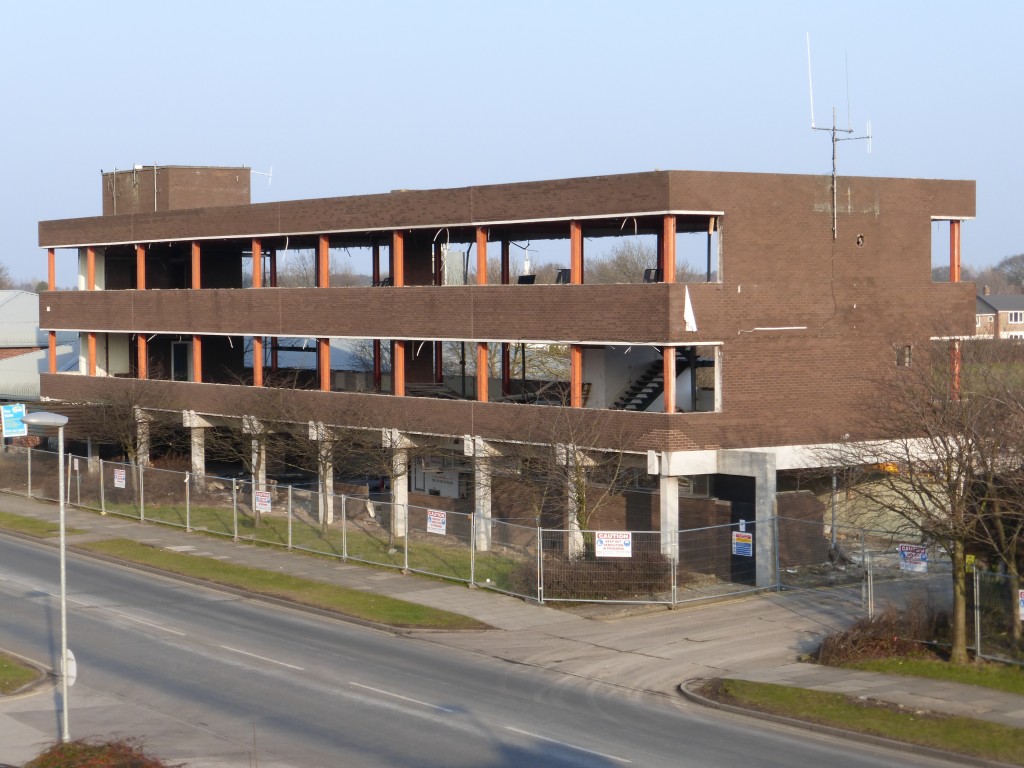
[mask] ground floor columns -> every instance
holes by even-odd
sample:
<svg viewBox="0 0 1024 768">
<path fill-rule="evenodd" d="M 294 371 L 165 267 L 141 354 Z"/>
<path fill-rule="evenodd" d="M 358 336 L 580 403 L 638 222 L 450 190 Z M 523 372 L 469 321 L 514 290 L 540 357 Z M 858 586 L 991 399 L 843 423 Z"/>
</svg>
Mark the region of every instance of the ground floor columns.
<svg viewBox="0 0 1024 768">
<path fill-rule="evenodd" d="M 134 414 L 136 426 L 136 444 L 137 448 L 136 463 L 140 466 L 148 466 L 150 462 L 150 418 L 140 407 L 134 406 Z"/>
<path fill-rule="evenodd" d="M 395 539 L 406 537 L 408 523 L 409 485 L 410 460 L 409 451 L 414 445 L 409 436 L 395 429 L 384 429 L 382 435 L 383 447 L 391 450 L 391 494 L 392 498 L 391 533 Z"/>
<path fill-rule="evenodd" d="M 473 457 L 474 485 L 475 547 L 476 551 L 490 551 L 492 536 L 492 497 L 491 493 L 492 468 L 491 457 L 493 453 L 491 446 L 479 437 L 467 436 L 463 438 L 464 455 Z"/>
<path fill-rule="evenodd" d="M 679 504 L 678 477 L 661 475 L 659 479 L 660 511 L 660 553 L 674 561 L 678 560 Z"/>
</svg>

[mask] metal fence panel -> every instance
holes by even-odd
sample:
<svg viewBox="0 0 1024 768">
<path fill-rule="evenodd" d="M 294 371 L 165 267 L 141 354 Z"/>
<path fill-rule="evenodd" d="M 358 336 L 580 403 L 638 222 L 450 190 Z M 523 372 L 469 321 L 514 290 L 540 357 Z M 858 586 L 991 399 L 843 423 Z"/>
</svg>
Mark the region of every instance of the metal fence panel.
<svg viewBox="0 0 1024 768">
<path fill-rule="evenodd" d="M 473 514 L 439 510 L 411 505 L 408 509 L 407 532 L 408 570 L 458 581 L 470 582 L 473 578 L 474 534 Z"/>
<path fill-rule="evenodd" d="M 143 513 L 146 520 L 186 528 L 185 485 L 186 474 L 147 466 L 141 468 L 142 486 Z"/>
<path fill-rule="evenodd" d="M 32 453 L 31 449 L 18 446 L 5 446 L 0 455 L 0 491 L 28 496 L 29 459 Z"/>
<path fill-rule="evenodd" d="M 774 536 L 774 530 L 770 520 L 755 524 L 749 523 L 726 524 L 679 530 L 678 548 L 678 575 L 677 602 L 686 602 L 739 594 L 756 590 L 756 536 Z"/>
<path fill-rule="evenodd" d="M 492 518 L 489 525 L 489 545 L 486 551 L 477 551 L 475 555 L 475 583 L 483 587 L 529 599 L 539 599 L 538 568 L 538 528 L 519 525 Z"/>
<path fill-rule="evenodd" d="M 1024 663 L 1024 645 L 1021 638 L 1023 604 L 1020 595 L 1020 580 L 1007 575 L 980 570 L 977 574 L 967 574 L 972 581 L 973 609 L 970 613 L 971 628 L 978 655 L 1019 664 Z"/>
<path fill-rule="evenodd" d="M 287 494 L 279 492 L 275 485 L 253 483 L 249 481 L 236 481 L 237 524 L 238 538 L 245 540 L 281 546 L 288 546 L 288 525 Z"/>
<path fill-rule="evenodd" d="M 31 482 L 29 486 L 29 495 L 33 498 L 55 502 L 59 500 L 59 454 L 54 452 L 31 450 L 29 471 L 31 475 Z"/>
<path fill-rule="evenodd" d="M 294 487 L 291 492 L 292 516 L 292 548 L 341 558 L 345 556 L 343 523 L 344 519 L 344 497 L 326 497 L 318 491 L 302 487 Z M 334 523 L 322 522 L 333 512 Z"/>
<path fill-rule="evenodd" d="M 397 535 L 402 532 L 394 527 L 400 520 L 401 507 L 396 510 L 397 505 L 385 501 L 362 499 L 362 505 L 354 499 L 348 512 L 347 551 L 348 559 L 384 566 L 401 568 L 405 567 L 405 555 L 406 537 Z M 396 520 L 396 511 L 400 514 Z"/>
<path fill-rule="evenodd" d="M 209 475 L 188 473 L 186 517 L 188 529 L 224 536 L 232 536 L 234 531 L 233 488 L 233 480 Z M 186 490 L 184 481 L 181 489 Z"/>
</svg>

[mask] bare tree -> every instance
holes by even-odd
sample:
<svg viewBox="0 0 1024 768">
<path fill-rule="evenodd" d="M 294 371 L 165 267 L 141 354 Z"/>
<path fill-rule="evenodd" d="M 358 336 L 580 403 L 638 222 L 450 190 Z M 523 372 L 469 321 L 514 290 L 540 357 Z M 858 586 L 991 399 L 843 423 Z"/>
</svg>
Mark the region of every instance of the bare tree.
<svg viewBox="0 0 1024 768">
<path fill-rule="evenodd" d="M 1020 408 L 1021 350 L 1016 346 L 980 341 L 960 345 L 960 365 L 951 365 L 949 348 L 945 342 L 919 352 L 912 365 L 899 366 L 880 385 L 862 426 L 866 434 L 895 436 L 881 441 L 844 442 L 825 452 L 823 463 L 844 468 L 856 482 L 856 492 L 877 512 L 896 516 L 921 535 L 923 541 L 938 543 L 951 557 L 953 594 L 951 662 L 966 662 L 966 550 L 982 541 L 1006 562 L 1016 561 L 1017 538 L 1021 530 L 1021 487 L 1017 486 L 1024 408 Z"/>
</svg>

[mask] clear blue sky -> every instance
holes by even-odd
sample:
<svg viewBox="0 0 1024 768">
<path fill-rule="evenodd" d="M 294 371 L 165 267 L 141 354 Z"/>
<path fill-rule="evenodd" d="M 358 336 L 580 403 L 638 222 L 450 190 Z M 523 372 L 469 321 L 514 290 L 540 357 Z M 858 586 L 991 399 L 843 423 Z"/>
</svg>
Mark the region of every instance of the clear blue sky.
<svg viewBox="0 0 1024 768">
<path fill-rule="evenodd" d="M 663 169 L 827 173 L 832 169 L 828 134 L 810 131 L 805 34 L 811 34 L 816 122 L 828 125 L 833 104 L 847 123 L 847 66 L 853 127 L 873 123 L 873 154 L 859 141 L 840 146 L 840 174 L 977 179 L 978 217 L 963 228 L 964 263 L 981 267 L 1024 250 L 1019 193 L 1024 170 L 1020 138 L 1024 103 L 1019 94 L 1024 3 L 874 2 L 587 2 L 566 0 L 355 2 L 184 0 L 164 3 L 56 1 L 5 5 L 0 50 L 4 175 L 0 190 L 5 246 L 0 258 L 18 280 L 46 276 L 45 253 L 37 247 L 37 221 L 101 213 L 101 171 L 141 164 L 248 165 L 260 172 L 273 167 L 273 185 L 254 175 L 254 202 Z M 58 284 L 73 283 L 72 258 L 59 261 Z"/>
</svg>

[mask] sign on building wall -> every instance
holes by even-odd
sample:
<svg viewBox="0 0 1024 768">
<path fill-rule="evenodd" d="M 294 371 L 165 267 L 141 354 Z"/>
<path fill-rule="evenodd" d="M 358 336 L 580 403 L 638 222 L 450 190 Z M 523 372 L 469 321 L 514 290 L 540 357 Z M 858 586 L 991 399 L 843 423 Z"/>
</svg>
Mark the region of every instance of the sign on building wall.
<svg viewBox="0 0 1024 768">
<path fill-rule="evenodd" d="M 738 556 L 753 557 L 753 533 L 742 531 L 732 531 L 732 554 Z"/>
<path fill-rule="evenodd" d="M 271 491 L 257 491 L 254 492 L 254 503 L 255 511 L 262 513 L 268 513 L 272 512 Z"/>
<path fill-rule="evenodd" d="M 0 407 L 0 414 L 2 414 L 2 421 L 3 437 L 19 437 L 28 435 L 28 429 L 26 424 L 21 420 L 26 414 L 26 408 L 24 404 L 7 404 Z"/>
<path fill-rule="evenodd" d="M 597 531 L 595 535 L 595 556 L 600 557 L 609 557 L 630 558 L 632 554 L 632 532 Z"/>
<path fill-rule="evenodd" d="M 927 549 L 924 545 L 899 544 L 897 548 L 899 555 L 899 560 L 900 570 L 911 572 L 926 573 L 928 569 Z"/>
<path fill-rule="evenodd" d="M 439 510 L 433 510 L 427 509 L 427 532 L 442 535 L 446 535 L 446 512 Z"/>
</svg>

